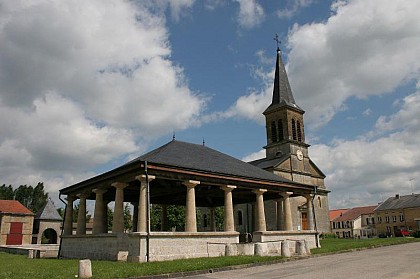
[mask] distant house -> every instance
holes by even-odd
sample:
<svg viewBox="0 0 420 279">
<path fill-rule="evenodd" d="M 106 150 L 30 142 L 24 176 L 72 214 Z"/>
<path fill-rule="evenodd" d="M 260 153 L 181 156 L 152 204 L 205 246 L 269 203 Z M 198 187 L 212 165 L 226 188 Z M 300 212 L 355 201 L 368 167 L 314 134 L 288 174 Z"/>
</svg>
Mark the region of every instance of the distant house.
<svg viewBox="0 0 420 279">
<path fill-rule="evenodd" d="M 357 207 L 346 210 L 342 210 L 342 212 L 334 212 L 340 215 L 331 221 L 331 228 L 332 232 L 336 234 L 340 238 L 369 238 L 376 235 L 375 230 L 375 222 L 374 209 L 378 206 L 366 206 L 362 207 Z"/>
<path fill-rule="evenodd" d="M 14 245 L 31 244 L 32 238 L 32 234 L 34 218 L 34 214 L 28 209 L 24 206 L 18 201 L 14 200 L 0 200 L 0 245 Z"/>
<path fill-rule="evenodd" d="M 420 194 L 414 194 L 402 196 L 398 195 L 388 198 L 385 202 L 381 203 L 375 210 L 376 228 L 378 234 L 384 234 L 388 236 L 397 236 L 402 228 L 410 232 L 411 232 L 420 230 Z"/>
<path fill-rule="evenodd" d="M 62 218 L 59 214 L 52 201 L 49 198 L 46 203 L 37 213 L 35 217 L 33 229 L 33 235 L 32 244 L 58 244 L 59 237 L 61 233 Z"/>
</svg>

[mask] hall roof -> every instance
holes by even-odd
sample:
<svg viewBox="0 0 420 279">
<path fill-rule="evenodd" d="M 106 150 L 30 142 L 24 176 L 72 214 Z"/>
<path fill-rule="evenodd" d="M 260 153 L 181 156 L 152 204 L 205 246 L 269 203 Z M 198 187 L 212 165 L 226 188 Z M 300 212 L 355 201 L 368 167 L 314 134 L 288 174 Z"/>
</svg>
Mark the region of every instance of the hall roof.
<svg viewBox="0 0 420 279">
<path fill-rule="evenodd" d="M 172 141 L 162 146 L 139 157 L 128 163 L 131 164 L 137 161 L 146 161 L 152 163 L 175 166 L 180 168 L 200 170 L 206 172 L 217 173 L 226 175 L 253 178 L 280 182 L 295 183 L 287 179 L 278 176 L 253 165 L 242 161 L 213 149 L 206 146 L 184 142 L 176 140 L 172 140 Z"/>
</svg>

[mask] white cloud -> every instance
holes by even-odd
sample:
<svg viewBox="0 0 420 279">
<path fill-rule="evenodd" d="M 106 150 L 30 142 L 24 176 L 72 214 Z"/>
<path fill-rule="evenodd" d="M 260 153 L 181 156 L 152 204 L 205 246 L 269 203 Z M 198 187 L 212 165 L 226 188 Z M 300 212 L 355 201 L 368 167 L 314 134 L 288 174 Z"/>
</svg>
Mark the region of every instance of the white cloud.
<svg viewBox="0 0 420 279">
<path fill-rule="evenodd" d="M 367 1 L 353 0 L 334 7 L 335 12 L 326 22 L 308 24 L 301 26 L 295 25 L 289 34 L 288 45 L 291 50 L 289 54 L 289 75 L 294 93 L 301 107 L 306 108 L 310 126 L 321 126 L 328 122 L 342 106 L 349 97 L 366 98 L 373 95 L 387 94 L 411 79 L 418 78 L 420 66 L 420 28 L 416 11 L 420 8 L 420 2 L 414 1 L 382 1 L 375 0 Z"/>
<path fill-rule="evenodd" d="M 239 13 L 237 19 L 238 22 L 241 27 L 246 28 L 252 28 L 260 24 L 264 19 L 265 14 L 264 11 L 263 7 L 255 0 L 234 0 L 234 1 L 239 3 Z"/>
<path fill-rule="evenodd" d="M 410 178 L 420 176 L 420 153 L 417 140 L 420 136 L 420 90 L 404 98 L 402 108 L 394 115 L 379 117 L 374 133 L 381 133 L 384 129 L 393 133 L 371 138 L 370 134 L 353 141 L 337 140 L 330 145 L 322 144 L 313 145 L 310 149 L 310 154 L 327 176 L 326 183 L 328 188 L 332 191 L 330 195 L 331 207 L 337 208 L 350 206 L 375 204 L 385 198 L 397 194 L 411 194 Z M 416 187 L 416 192 L 420 192 L 420 187 Z"/>
<path fill-rule="evenodd" d="M 289 0 L 287 1 L 286 2 L 286 7 L 277 11 L 277 15 L 280 19 L 281 18 L 289 19 L 296 15 L 301 8 L 309 7 L 314 1 L 312 0 Z"/>
<path fill-rule="evenodd" d="M 170 59 L 171 50 L 168 40 L 169 35 L 162 14 L 151 12 L 147 3 L 126 1 L 113 2 L 93 1 L 1 1 L 0 18 L 0 125 L 0 174 L 3 183 L 14 184 L 22 183 L 35 185 L 39 181 L 44 181 L 47 190 L 55 190 L 88 174 L 93 175 L 89 170 L 125 154 L 142 152 L 146 141 L 173 130 L 181 130 L 195 124 L 205 104 L 205 99 L 189 90 L 182 68 L 172 63 Z M 194 1 L 170 1 L 171 8 L 178 16 L 182 9 L 191 7 Z"/>
<path fill-rule="evenodd" d="M 327 21 L 320 23 L 313 23 L 300 26 L 296 24 L 289 32 L 287 45 L 290 50 L 286 66 L 293 93 L 297 102 L 306 112 L 307 128 L 316 129 L 326 124 L 334 117 L 336 113 L 346 108 L 346 102 L 350 97 L 365 98 L 376 95 L 389 94 L 400 86 L 413 79 L 419 79 L 420 65 L 420 28 L 417 11 L 420 7 L 420 1 L 388 1 L 386 5 L 383 0 L 354 0 L 343 2 L 334 2 L 332 6 L 333 13 Z M 230 116 L 241 116 L 261 122 L 261 113 L 269 104 L 271 100 L 273 70 L 261 74 L 261 68 L 256 68 L 256 76 L 261 77 L 262 85 L 260 89 L 252 89 L 246 94 L 238 99 L 225 115 Z M 265 60 L 261 60 L 261 65 L 266 64 Z M 249 109 L 251 103 L 255 109 Z M 274 67 L 274 57 L 272 61 Z"/>
</svg>

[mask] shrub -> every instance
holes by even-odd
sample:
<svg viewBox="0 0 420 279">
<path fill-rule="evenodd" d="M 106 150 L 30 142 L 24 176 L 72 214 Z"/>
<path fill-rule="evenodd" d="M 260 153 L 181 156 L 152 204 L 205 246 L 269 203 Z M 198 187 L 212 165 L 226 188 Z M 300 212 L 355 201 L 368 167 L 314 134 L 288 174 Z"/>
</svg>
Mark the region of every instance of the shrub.
<svg viewBox="0 0 420 279">
<path fill-rule="evenodd" d="M 337 235 L 333 233 L 322 233 L 320 236 L 321 239 L 326 239 L 337 238 Z"/>
</svg>

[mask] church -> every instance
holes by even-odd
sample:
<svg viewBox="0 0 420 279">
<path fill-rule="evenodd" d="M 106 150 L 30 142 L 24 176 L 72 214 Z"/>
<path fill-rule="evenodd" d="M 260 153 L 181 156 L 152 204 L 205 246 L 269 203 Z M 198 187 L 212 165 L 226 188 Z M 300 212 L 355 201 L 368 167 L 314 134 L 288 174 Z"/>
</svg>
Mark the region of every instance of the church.
<svg viewBox="0 0 420 279">
<path fill-rule="evenodd" d="M 254 254 L 265 255 L 287 251 L 296 252 L 303 242 L 307 250 L 320 246 L 318 239 L 320 233 L 329 232 L 328 207 L 328 191 L 324 184 L 325 176 L 308 156 L 309 145 L 305 143 L 303 111 L 295 102 L 281 55 L 281 50 L 277 49 L 276 67 L 272 102 L 265 111 L 267 140 L 266 158 L 247 163 L 203 145 L 182 142 L 174 139 L 166 144 L 112 170 L 60 190 L 60 196 L 65 195 L 67 201 L 59 254 L 60 258 L 83 258 L 113 260 L 125 260 L 134 262 L 157 261 L 183 258 Z M 185 230 L 181 232 L 172 230 L 166 226 L 168 205 L 185 205 Z M 152 232 L 150 224 L 150 208 L 152 204 L 161 206 L 161 230 Z M 133 231 L 124 232 L 123 206 L 126 202 L 133 204 Z M 87 235 L 85 215 L 87 199 L 95 202 L 93 232 Z M 223 207 L 223 230 L 216 231 L 214 212 L 216 207 Z M 109 202 L 114 202 L 112 232 L 107 231 L 107 210 Z M 205 214 L 206 225 L 197 223 L 197 207 Z M 73 205 L 78 199 L 79 205 L 78 219 L 73 221 Z M 77 230 L 73 235 L 72 224 L 77 220 Z M 297 244 L 289 246 L 290 241 Z"/>
</svg>

